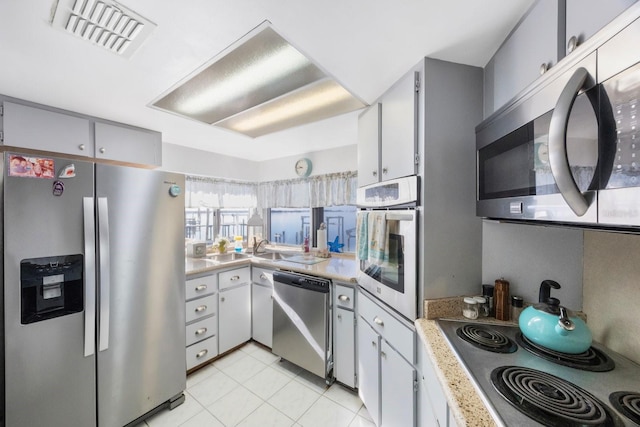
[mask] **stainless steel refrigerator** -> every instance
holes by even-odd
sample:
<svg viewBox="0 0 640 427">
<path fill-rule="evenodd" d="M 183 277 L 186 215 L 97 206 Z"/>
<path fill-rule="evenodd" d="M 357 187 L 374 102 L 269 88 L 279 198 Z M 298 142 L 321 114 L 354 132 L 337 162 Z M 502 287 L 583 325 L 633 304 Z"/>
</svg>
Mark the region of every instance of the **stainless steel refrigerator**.
<svg viewBox="0 0 640 427">
<path fill-rule="evenodd" d="M 4 153 L 2 164 L 2 270 L 3 283 L 0 351 L 2 367 L 3 418 L 0 424 L 9 427 L 34 426 L 80 426 L 121 427 L 161 407 L 181 404 L 186 383 L 184 347 L 185 343 L 184 230 L 184 177 L 177 174 L 30 154 Z"/>
</svg>

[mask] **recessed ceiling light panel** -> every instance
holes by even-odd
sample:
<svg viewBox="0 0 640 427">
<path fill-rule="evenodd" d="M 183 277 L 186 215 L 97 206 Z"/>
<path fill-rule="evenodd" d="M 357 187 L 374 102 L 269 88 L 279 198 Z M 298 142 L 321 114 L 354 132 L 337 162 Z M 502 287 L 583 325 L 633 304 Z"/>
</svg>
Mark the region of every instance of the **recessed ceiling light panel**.
<svg viewBox="0 0 640 427">
<path fill-rule="evenodd" d="M 362 108 L 365 104 L 340 85 L 266 23 L 260 26 L 198 69 L 153 102 L 150 106 L 209 124 L 213 124 L 254 137 Z"/>
<path fill-rule="evenodd" d="M 149 35 L 157 25 L 115 1 L 105 0 L 59 0 L 52 21 L 52 25 L 65 30 L 77 36 L 87 40 L 112 52 L 129 58 Z"/>
</svg>

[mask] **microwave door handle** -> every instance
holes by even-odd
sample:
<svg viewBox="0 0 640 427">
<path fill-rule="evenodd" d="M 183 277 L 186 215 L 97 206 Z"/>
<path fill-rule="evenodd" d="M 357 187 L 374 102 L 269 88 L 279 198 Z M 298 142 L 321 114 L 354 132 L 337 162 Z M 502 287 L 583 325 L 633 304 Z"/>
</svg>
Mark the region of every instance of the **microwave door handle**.
<svg viewBox="0 0 640 427">
<path fill-rule="evenodd" d="M 578 187 L 571 173 L 569 165 L 567 150 L 567 130 L 570 113 L 578 93 L 583 87 L 589 75 L 585 68 L 580 67 L 575 71 L 562 91 L 556 105 L 551 118 L 549 129 L 549 160 L 551 171 L 558 189 L 568 205 L 577 216 L 583 216 L 589 208 L 589 203 Z"/>
</svg>

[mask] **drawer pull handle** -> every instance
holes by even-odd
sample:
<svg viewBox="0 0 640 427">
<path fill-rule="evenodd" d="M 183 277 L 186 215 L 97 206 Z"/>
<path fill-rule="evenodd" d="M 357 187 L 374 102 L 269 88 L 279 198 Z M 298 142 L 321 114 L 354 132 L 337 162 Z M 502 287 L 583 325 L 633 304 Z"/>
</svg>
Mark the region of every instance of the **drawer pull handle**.
<svg viewBox="0 0 640 427">
<path fill-rule="evenodd" d="M 207 332 L 207 328 L 201 328 L 195 331 L 195 335 L 201 335 L 206 333 Z"/>
<path fill-rule="evenodd" d="M 342 315 L 341 314 L 337 314 L 337 318 L 341 320 L 342 319 Z"/>
<path fill-rule="evenodd" d="M 261 273 L 260 277 L 259 275 L 260 279 L 265 280 L 269 279 L 268 278 L 264 273 Z"/>
<path fill-rule="evenodd" d="M 240 279 L 240 276 L 236 275 L 234 277 L 233 275 L 230 279 L 231 281 L 235 281 Z"/>
<path fill-rule="evenodd" d="M 203 284 L 196 286 L 195 290 L 198 291 L 203 291 L 207 289 L 207 285 L 206 284 Z"/>
<path fill-rule="evenodd" d="M 347 302 L 351 300 L 350 299 L 349 296 L 345 295 L 342 295 L 342 294 L 338 296 L 338 299 L 343 302 Z"/>
<path fill-rule="evenodd" d="M 85 149 L 85 144 L 81 144 L 78 146 L 79 150 L 84 151 Z"/>
<path fill-rule="evenodd" d="M 380 326 L 384 326 L 384 324 L 383 320 L 376 316 L 374 319 L 374 323 Z"/>
<path fill-rule="evenodd" d="M 224 302 L 225 301 L 225 297 L 221 297 L 221 302 Z"/>
<path fill-rule="evenodd" d="M 377 345 L 375 341 L 372 341 L 372 346 L 375 348 Z"/>
<path fill-rule="evenodd" d="M 209 350 L 206 349 L 202 350 L 196 354 L 196 358 L 198 358 L 198 359 L 203 357 L 209 352 L 207 351 Z"/>
<path fill-rule="evenodd" d="M 207 308 L 207 306 L 206 305 L 202 305 L 195 308 L 195 310 L 196 313 L 202 312 L 206 310 Z"/>
<path fill-rule="evenodd" d="M 380 352 L 382 358 L 385 358 L 386 360 L 386 353 L 383 351 Z"/>
</svg>

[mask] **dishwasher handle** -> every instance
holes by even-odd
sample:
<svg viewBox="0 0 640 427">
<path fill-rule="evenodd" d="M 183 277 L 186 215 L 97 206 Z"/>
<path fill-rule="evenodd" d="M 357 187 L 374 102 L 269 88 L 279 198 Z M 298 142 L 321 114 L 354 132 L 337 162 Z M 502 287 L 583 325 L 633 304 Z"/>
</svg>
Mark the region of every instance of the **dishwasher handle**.
<svg viewBox="0 0 640 427">
<path fill-rule="evenodd" d="M 323 278 L 290 272 L 276 271 L 273 274 L 274 283 L 280 283 L 284 285 L 291 286 L 322 293 L 330 293 L 331 281 Z"/>
</svg>

